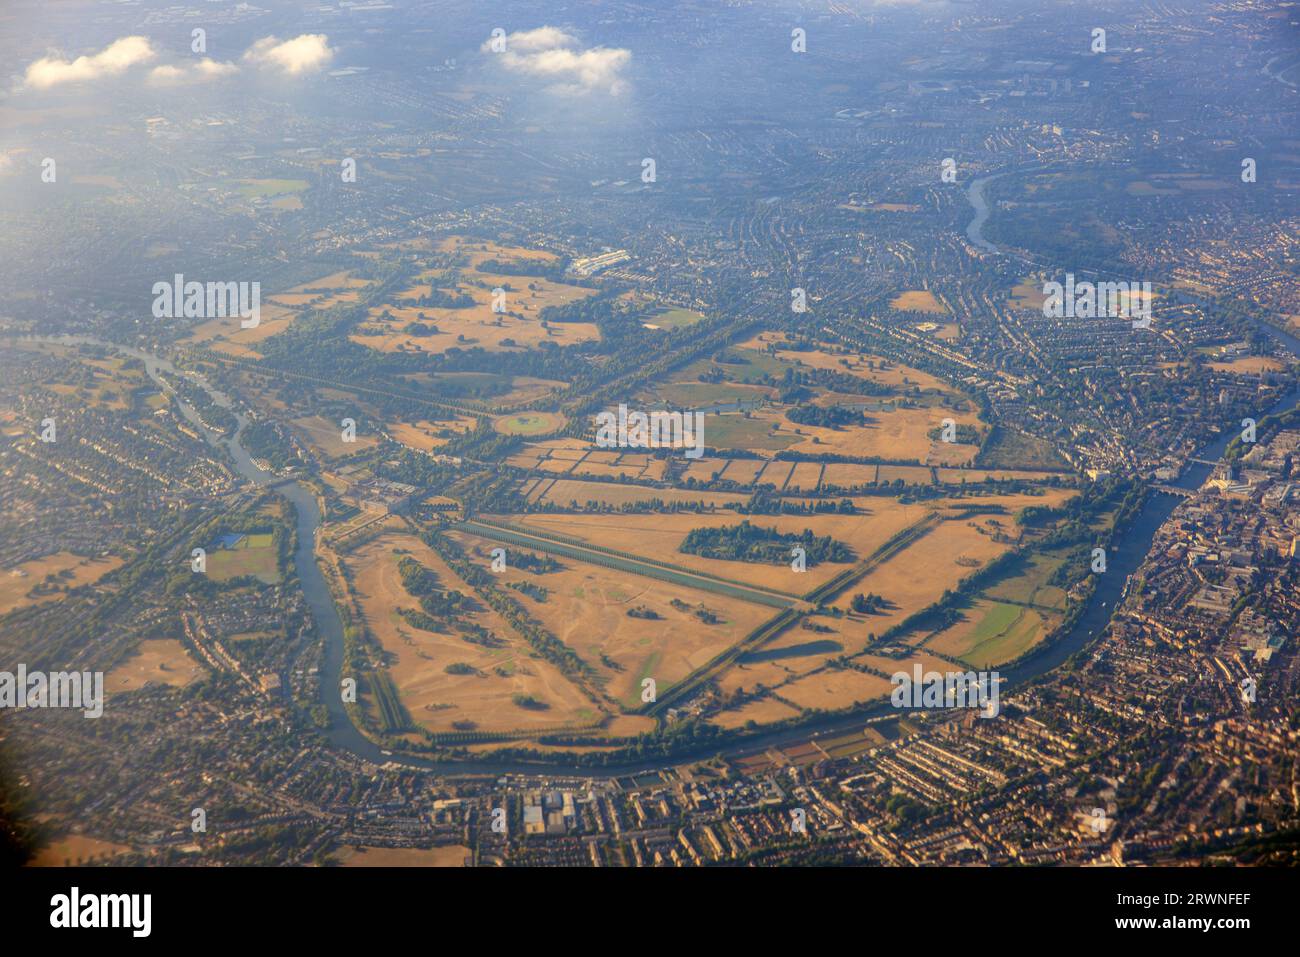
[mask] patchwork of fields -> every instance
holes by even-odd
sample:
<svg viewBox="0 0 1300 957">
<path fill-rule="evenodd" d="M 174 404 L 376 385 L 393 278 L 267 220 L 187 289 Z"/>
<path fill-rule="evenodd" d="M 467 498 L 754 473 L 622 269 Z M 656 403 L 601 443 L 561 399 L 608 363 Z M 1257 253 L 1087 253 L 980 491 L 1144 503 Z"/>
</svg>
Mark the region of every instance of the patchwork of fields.
<svg viewBox="0 0 1300 957">
<path fill-rule="evenodd" d="M 315 385 L 320 397 L 375 415 L 345 444 L 335 417 L 284 403 L 272 406 L 317 460 L 331 495 L 348 488 L 331 463 L 386 447 L 432 454 L 483 422 L 476 410 L 437 400 L 441 386 L 527 404 L 483 414 L 509 446 L 500 463 L 515 507 L 471 515 L 449 490 L 441 525 L 408 518 L 345 517 L 322 530 L 334 549 L 373 669 L 361 686 L 363 714 L 390 741 L 455 741 L 479 754 L 521 742 L 540 749 L 603 750 L 681 709 L 725 729 L 750 728 L 884 700 L 889 674 L 912 666 L 994 668 L 1041 643 L 1065 618 L 1065 592 L 1053 579 L 1065 556 L 1041 554 L 1016 518 L 1022 509 L 1058 509 L 1077 494 L 1051 447 L 1018 432 L 988 429 L 973 398 L 928 372 L 834 345 L 763 332 L 652 380 L 628 403 L 646 410 L 698 410 L 704 415 L 704 456 L 692 459 L 668 449 L 604 448 L 546 399 L 565 385 L 560 381 L 484 374 L 406 375 L 399 398 L 431 395 L 429 416 L 383 417 L 381 395 L 332 384 Z M 457 261 L 454 284 L 432 271 L 366 312 L 351 340 L 372 350 L 439 352 L 454 344 L 497 350 L 525 349 L 547 338 L 562 346 L 598 335 L 582 323 L 540 323 L 542 308 L 579 301 L 593 290 L 558 282 L 552 253 L 452 237 L 436 247 Z M 742 521 L 781 546 L 762 557 L 687 549 L 687 536 L 731 536 Z M 274 307 L 297 311 L 358 292 L 358 282 L 341 273 L 274 298 Z M 1026 557 L 971 596 L 951 597 L 956 585 L 1019 548 Z M 836 544 L 836 557 L 793 568 L 788 544 L 802 537 Z M 217 576 L 265 573 L 248 547 L 216 553 Z M 401 567 L 413 559 L 436 584 L 434 601 L 408 591 Z M 900 294 L 894 308 L 938 315 L 944 307 L 923 289 Z M 704 320 L 698 313 L 662 309 L 662 328 L 687 329 Z M 508 312 L 491 311 L 490 289 L 508 288 Z M 458 308 L 424 304 L 441 297 L 464 297 Z M 960 441 L 942 441 L 944 423 L 956 427 Z M 225 333 L 210 340 L 228 349 L 240 344 Z M 504 276 L 502 262 L 532 274 Z M 773 497 L 752 515 L 756 494 Z"/>
</svg>

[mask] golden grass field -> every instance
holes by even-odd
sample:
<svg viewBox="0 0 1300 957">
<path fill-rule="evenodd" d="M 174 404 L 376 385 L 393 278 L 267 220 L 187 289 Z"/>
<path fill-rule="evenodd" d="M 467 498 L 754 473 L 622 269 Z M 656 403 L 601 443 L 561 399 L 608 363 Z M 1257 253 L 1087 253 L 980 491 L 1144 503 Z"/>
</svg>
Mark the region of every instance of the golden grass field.
<svg viewBox="0 0 1300 957">
<path fill-rule="evenodd" d="M 737 412 L 706 413 L 703 432 L 705 444 L 717 448 L 739 448 L 767 455 L 785 449 L 813 454 L 829 453 L 849 456 L 918 461 L 927 464 L 950 466 L 970 464 L 978 450 L 974 445 L 948 444 L 930 438 L 929 433 L 948 419 L 983 430 L 974 405 L 938 377 L 876 357 L 828 348 L 805 351 L 782 348 L 786 341 L 783 334 L 765 331 L 731 350 L 750 364 L 744 367 L 722 366 L 730 376 L 751 376 L 763 371 L 779 376 L 785 368 L 815 368 L 840 372 L 895 389 L 908 396 L 913 407 L 902 407 L 895 401 L 873 402 L 866 425 L 830 429 L 794 424 L 779 407 L 755 407 L 747 417 Z M 770 388 L 744 382 L 702 383 L 694 379 L 700 372 L 693 363 L 668 382 L 646 391 L 645 397 L 665 401 L 672 407 L 697 407 L 775 395 Z M 814 401 L 818 405 L 862 401 L 861 396 L 824 393 Z M 706 479 L 713 472 L 705 462 L 693 463 L 686 475 Z M 799 475 L 797 487 L 805 487 L 806 475 Z M 760 481 L 772 481 L 765 474 Z"/>
<path fill-rule="evenodd" d="M 341 559 L 352 572 L 355 593 L 367 626 L 394 660 L 387 668 L 414 723 L 431 731 L 452 731 L 454 722 L 472 721 L 478 730 L 546 729 L 569 723 L 597 720 L 599 714 L 585 695 L 550 663 L 534 657 L 531 648 L 493 611 L 480 603 L 480 610 L 464 618 L 489 630 L 506 643 L 495 650 L 467 642 L 449 626 L 447 632 L 436 634 L 409 626 L 398 613 L 397 608 L 418 609 L 418 602 L 405 591 L 398 572 L 399 548 L 437 575 L 443 588 L 473 594 L 432 549 L 408 532 L 386 532 Z M 530 695 L 550 706 L 545 710 L 525 709 L 512 702 L 515 693 Z M 479 673 L 468 675 L 446 674 L 445 667 L 456 662 L 473 666 Z"/>
<path fill-rule="evenodd" d="M 343 867 L 462 867 L 472 855 L 470 849 L 462 845 L 446 845 L 429 848 L 393 848 L 349 845 L 335 852 L 333 856 Z"/>
<path fill-rule="evenodd" d="M 1002 480 L 1021 479 L 1031 481 L 1044 481 L 1056 473 L 1009 469 L 955 469 L 939 468 L 938 472 L 939 482 L 954 485 L 979 483 L 988 478 Z"/>
<path fill-rule="evenodd" d="M 468 264 L 463 277 L 453 291 L 473 297 L 477 305 L 463 310 L 402 304 L 426 294 L 434 273 L 420 275 L 418 284 L 398 294 L 391 303 L 370 309 L 369 320 L 359 328 L 383 333 L 351 335 L 353 342 L 384 352 L 402 350 L 440 354 L 449 349 L 479 347 L 491 351 L 534 348 L 546 340 L 562 347 L 599 339 L 598 327 L 590 323 L 554 323 L 543 329 L 538 318 L 545 307 L 563 305 L 594 294 L 593 290 L 537 277 L 478 272 L 475 267 L 484 260 L 555 260 L 554 254 L 459 237 L 450 237 L 439 243 L 439 250 L 461 253 Z M 436 325 L 439 335 L 411 336 L 400 331 L 410 322 L 419 322 L 422 312 L 428 324 Z M 492 288 L 506 289 L 505 315 L 492 312 Z M 387 322 L 380 318 L 386 310 L 393 318 Z"/>
<path fill-rule="evenodd" d="M 943 442 L 929 437 L 930 430 L 941 428 L 942 420 L 950 418 L 959 425 L 981 426 L 976 411 L 961 411 L 945 406 L 930 408 L 901 408 L 867 413 L 870 421 L 862 426 L 846 426 L 834 429 L 790 423 L 781 413 L 766 411 L 753 414 L 771 423 L 776 433 L 794 436 L 796 441 L 787 447 L 792 451 L 814 454 L 829 453 L 848 456 L 920 461 L 925 464 L 955 466 L 971 462 L 978 450 L 978 446 Z"/>
<path fill-rule="evenodd" d="M 357 422 L 355 441 L 350 443 L 344 442 L 342 437 L 343 431 L 340 423 L 316 415 L 293 419 L 290 424 L 294 427 L 306 446 L 327 459 L 337 458 L 370 448 L 378 443 L 378 436 L 367 430 L 364 422 Z"/>
<path fill-rule="evenodd" d="M 857 703 L 864 703 L 888 695 L 893 688 L 889 681 L 876 675 L 849 669 L 824 671 L 801 678 L 781 687 L 779 695 L 805 709 L 835 710 L 849 707 Z"/>
<path fill-rule="evenodd" d="M 938 601 L 944 591 L 1011 548 L 1011 543 L 994 541 L 994 532 L 1014 533 L 1014 511 L 1029 504 L 1056 506 L 1075 493 L 1069 490 L 1050 490 L 1042 497 L 1017 495 L 980 498 L 981 503 L 1006 505 L 1011 514 L 997 516 L 987 515 L 949 519 L 870 572 L 836 599 L 834 605 L 848 612 L 852 596 L 858 593 L 876 593 L 894 605 L 886 613 L 860 617 L 860 625 L 844 629 L 845 648 L 851 652 L 861 651 L 868 633 L 880 634 L 914 613 Z"/>
<path fill-rule="evenodd" d="M 796 465 L 786 485 L 786 490 L 814 491 L 820 486 L 822 474 L 824 467 L 823 463 L 801 462 Z"/>
<path fill-rule="evenodd" d="M 205 347 L 238 358 L 259 358 L 259 353 L 250 346 L 288 329 L 297 315 L 296 310 L 264 301 L 261 308 L 259 323 L 255 328 L 241 329 L 239 317 L 216 318 L 207 320 L 194 327 L 188 340 L 188 344 Z"/>
<path fill-rule="evenodd" d="M 132 850 L 129 846 L 102 840 L 83 835 L 71 834 L 57 840 L 37 850 L 30 866 L 41 867 L 59 867 L 69 865 L 75 866 L 93 861 L 105 861 Z"/>
<path fill-rule="evenodd" d="M 500 576 L 504 582 L 527 581 L 547 588 L 550 593 L 545 603 L 513 591 L 533 616 L 596 668 L 607 680 L 607 694 L 625 707 L 640 706 L 641 679 L 653 677 L 661 691 L 739 640 L 772 615 L 773 609 L 717 594 L 606 568 L 560 556 L 562 570 L 537 576 L 509 566 Z M 466 549 L 481 552 L 484 563 L 492 542 L 460 533 L 452 534 Z M 640 605 L 652 610 L 660 616 L 656 621 L 630 617 L 627 611 Z M 716 624 L 706 624 L 693 615 L 700 605 L 721 619 Z M 601 662 L 602 653 L 622 668 L 622 672 Z M 674 598 L 691 606 L 685 612 L 671 605 Z"/>
<path fill-rule="evenodd" d="M 710 717 L 710 723 L 729 729 L 739 728 L 752 721 L 759 725 L 772 723 L 798 716 L 802 712 L 772 697 L 768 697 L 749 702 L 738 709 L 725 710 Z"/>
<path fill-rule="evenodd" d="M 533 496 L 540 496 L 542 500 L 566 506 L 575 500 L 581 505 L 594 501 L 616 506 L 626 503 L 660 499 L 668 503 L 681 502 L 705 502 L 721 507 L 727 503 L 743 503 L 749 497 L 743 493 L 721 492 L 702 492 L 671 488 L 664 489 L 567 479 L 543 479 L 540 484 L 534 487 Z"/>
<path fill-rule="evenodd" d="M 947 315 L 948 311 L 929 290 L 905 290 L 889 302 L 893 309 L 903 311 L 914 311 L 942 315 Z"/>
<path fill-rule="evenodd" d="M 753 662 L 739 662 L 726 669 L 717 680 L 717 684 L 722 694 L 729 694 L 739 690 L 753 693 L 760 685 L 771 689 L 820 665 L 824 659 L 824 655 L 799 661 L 788 659 Z"/>
<path fill-rule="evenodd" d="M 123 565 L 119 557 L 85 558 L 62 551 L 0 571 L 0 616 L 14 610 L 58 598 L 68 589 L 95 582 L 111 571 Z M 44 582 L 46 575 L 58 575 L 59 590 L 29 598 L 27 593 Z"/>
<path fill-rule="evenodd" d="M 477 420 L 470 416 L 457 416 L 454 421 L 444 421 L 432 422 L 424 419 L 412 422 L 393 422 L 386 425 L 387 432 L 396 441 L 410 448 L 422 451 L 431 451 L 446 445 L 451 439 L 437 434 L 446 431 L 461 434 L 471 431 L 476 427 Z"/>
<path fill-rule="evenodd" d="M 204 670 L 200 664 L 189 656 L 181 642 L 175 639 L 155 639 L 141 642 L 135 653 L 120 663 L 105 675 L 105 692 L 112 693 L 136 690 L 150 681 L 183 688 L 201 675 Z"/>
<path fill-rule="evenodd" d="M 623 476 L 642 481 L 660 481 L 663 477 L 667 462 L 645 453 L 600 449 L 582 439 L 560 439 L 531 443 L 505 461 L 515 467 L 542 471 L 555 475 L 572 473 L 575 477 L 588 476 Z"/>
<path fill-rule="evenodd" d="M 1281 362 L 1273 358 L 1264 356 L 1245 356 L 1230 361 L 1210 362 L 1210 368 L 1219 371 L 1241 374 L 1258 375 L 1264 371 L 1281 372 L 1285 367 Z"/>
<path fill-rule="evenodd" d="M 1012 288 L 1008 296 L 1009 304 L 1016 308 L 1031 310 L 1041 312 L 1046 297 L 1042 290 L 1044 281 L 1040 278 L 1027 278 Z"/>
<path fill-rule="evenodd" d="M 527 376 L 514 376 L 511 383 L 511 391 L 500 397 L 499 401 L 504 404 L 520 404 L 530 402 L 548 396 L 564 387 L 565 383 L 561 381 Z"/>
<path fill-rule="evenodd" d="M 794 471 L 794 463 L 785 461 L 772 460 L 759 473 L 756 478 L 757 485 L 771 485 L 778 491 L 782 489 Z"/>
<path fill-rule="evenodd" d="M 763 460 L 737 459 L 728 459 L 722 473 L 722 478 L 742 484 L 753 483 L 766 464 Z"/>
<path fill-rule="evenodd" d="M 906 484 L 931 484 L 933 475 L 930 468 L 922 466 L 906 466 L 880 465 L 877 474 L 879 483 L 886 484 L 901 480 Z"/>
<path fill-rule="evenodd" d="M 771 344 L 776 345 L 775 358 L 794 364 L 845 372 L 878 384 L 909 390 L 914 386 L 926 391 L 954 394 L 954 389 L 945 381 L 928 373 L 872 355 L 847 351 L 840 354 L 829 348 L 819 350 L 799 351 L 780 348 L 786 340 L 784 334 L 775 332 L 762 332 L 736 348 L 763 351 Z"/>
</svg>

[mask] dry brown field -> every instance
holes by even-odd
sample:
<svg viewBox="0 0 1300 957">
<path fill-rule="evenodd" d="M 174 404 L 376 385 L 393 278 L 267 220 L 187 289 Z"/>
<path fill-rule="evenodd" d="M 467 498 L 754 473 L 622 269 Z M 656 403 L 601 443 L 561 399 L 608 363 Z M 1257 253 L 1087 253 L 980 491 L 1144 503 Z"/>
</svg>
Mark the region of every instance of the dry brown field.
<svg viewBox="0 0 1300 957">
<path fill-rule="evenodd" d="M 547 588 L 550 594 L 544 603 L 518 592 L 518 600 L 553 633 L 585 659 L 607 679 L 606 694 L 626 707 L 639 707 L 642 678 L 654 678 L 661 692 L 736 642 L 774 614 L 771 608 L 708 592 L 561 557 L 562 570 L 537 576 L 509 566 L 499 577 L 505 582 L 527 582 Z M 452 534 L 468 550 L 482 552 L 484 562 L 492 543 L 461 533 Z M 651 620 L 629 617 L 627 610 L 644 606 L 660 616 Z M 695 617 L 694 610 L 702 606 L 721 620 L 709 625 Z M 674 598 L 691 606 L 685 612 L 671 605 Z M 601 660 L 602 653 L 624 670 L 613 669 Z"/>
<path fill-rule="evenodd" d="M 771 460 L 767 464 L 757 476 L 756 483 L 760 485 L 771 484 L 778 492 L 782 489 L 793 471 L 795 463 L 785 461 Z"/>
<path fill-rule="evenodd" d="M 706 482 L 711 480 L 726 467 L 728 459 L 702 457 L 696 460 L 691 461 L 682 474 L 682 480 L 691 479 Z"/>
<path fill-rule="evenodd" d="M 964 520 L 952 520 L 938 526 L 862 578 L 833 602 L 835 606 L 848 612 L 853 594 L 876 593 L 891 604 L 884 614 L 865 616 L 859 632 L 845 634 L 846 651 L 851 653 L 863 650 L 868 632 L 880 634 L 917 612 L 939 600 L 947 589 L 1008 550 L 1010 545 L 993 541 L 990 535 L 981 533 Z"/>
<path fill-rule="evenodd" d="M 284 331 L 289 327 L 298 314 L 299 308 L 277 301 L 279 297 L 270 297 L 261 304 L 259 323 L 256 327 L 246 329 L 241 328 L 239 316 L 208 319 L 193 327 L 187 340 L 189 344 L 205 346 L 216 351 L 239 357 L 260 357 L 251 345 Z"/>
<path fill-rule="evenodd" d="M 431 451 L 446 445 L 450 439 L 439 436 L 438 432 L 449 431 L 462 434 L 476 428 L 477 420 L 469 416 L 457 416 L 453 422 L 420 420 L 413 422 L 395 422 L 387 424 L 386 428 L 390 436 L 396 441 L 410 448 L 423 451 Z"/>
<path fill-rule="evenodd" d="M 865 465 L 834 463 L 827 463 L 823 479 L 823 484 L 844 487 L 875 484 L 876 483 L 878 466 L 874 465 Z"/>
<path fill-rule="evenodd" d="M 767 697 L 746 703 L 739 709 L 722 711 L 709 717 L 709 722 L 725 729 L 741 728 L 751 720 L 760 725 L 773 723 L 798 716 L 801 712 L 772 697 Z"/>
<path fill-rule="evenodd" d="M 903 657 L 897 659 L 881 655 L 867 655 L 859 657 L 857 661 L 891 676 L 899 672 L 913 673 L 914 666 L 919 663 L 924 671 L 946 672 L 953 670 L 954 666 L 949 662 L 923 650 L 913 649 Z"/>
<path fill-rule="evenodd" d="M 721 674 L 717 680 L 718 687 L 725 695 L 741 689 L 751 693 L 761 685 L 769 689 L 778 688 L 786 682 L 805 674 L 822 665 L 827 655 L 823 654 L 814 656 L 803 656 L 734 663 Z M 772 646 L 768 646 L 763 650 L 769 650 Z"/>
<path fill-rule="evenodd" d="M 387 668 L 414 723 L 431 731 L 452 731 L 454 722 L 472 721 L 478 730 L 542 729 L 599 719 L 599 713 L 583 693 L 551 664 L 533 656 L 531 648 L 493 611 L 480 602 L 478 612 L 463 616 L 506 642 L 501 648 L 488 648 L 466 641 L 449 625 L 446 633 L 432 633 L 409 625 L 398 613 L 399 608 L 418 609 L 418 603 L 403 587 L 398 569 L 398 548 L 438 575 L 441 588 L 473 594 L 435 552 L 410 533 L 389 531 L 342 558 L 353 574 L 354 590 L 367 626 L 393 660 Z M 530 695 L 550 706 L 544 710 L 522 708 L 512 703 L 515 693 Z M 446 674 L 446 666 L 461 662 L 478 669 L 475 675 Z"/>
<path fill-rule="evenodd" d="M 751 484 L 767 463 L 762 460 L 740 459 L 729 459 L 721 477 L 725 479 L 745 485 Z"/>
<path fill-rule="evenodd" d="M 539 462 L 535 467 L 537 470 L 555 475 L 563 475 L 572 472 L 578 462 L 575 460 L 569 460 L 553 456 Z"/>
<path fill-rule="evenodd" d="M 932 476 L 930 467 L 881 465 L 878 471 L 878 481 L 883 484 L 891 483 L 900 479 L 906 484 L 915 484 L 920 485 L 931 484 Z"/>
<path fill-rule="evenodd" d="M 461 845 L 444 845 L 426 849 L 420 848 L 392 848 L 349 845 L 335 852 L 334 856 L 343 867 L 462 867 L 472 854 L 469 848 Z"/>
<path fill-rule="evenodd" d="M 780 696 L 806 709 L 838 710 L 886 696 L 893 689 L 889 681 L 876 675 L 865 673 L 850 669 L 828 670 L 804 677 L 782 686 L 779 691 Z"/>
<path fill-rule="evenodd" d="M 342 426 L 338 423 L 316 415 L 292 419 L 290 424 L 295 427 L 306 445 L 327 459 L 334 459 L 367 449 L 377 444 L 379 440 L 377 435 L 367 431 L 363 422 L 358 422 L 356 437 L 354 442 L 346 443 L 342 440 Z"/>
<path fill-rule="evenodd" d="M 117 665 L 105 675 L 105 693 L 115 693 L 136 690 L 150 681 L 183 688 L 201 675 L 205 669 L 189 656 L 181 642 L 175 639 L 156 639 L 141 641 L 135 653 Z"/>
<path fill-rule="evenodd" d="M 660 499 L 666 502 L 705 502 L 720 508 L 729 503 L 741 504 L 749 498 L 746 494 L 737 492 L 694 491 L 672 488 L 665 489 L 565 479 L 560 479 L 551 484 L 549 478 L 543 500 L 567 507 L 573 499 L 582 507 L 590 500 L 616 506 L 627 503 Z"/>
<path fill-rule="evenodd" d="M 111 571 L 123 565 L 122 559 L 114 556 L 99 558 L 86 558 L 62 551 L 0 571 L 0 616 L 17 609 L 62 597 L 64 590 L 95 582 Z M 47 575 L 58 575 L 71 570 L 71 576 L 58 579 L 59 590 L 29 599 L 26 594 L 34 587 L 42 583 Z"/>
<path fill-rule="evenodd" d="M 823 467 L 822 463 L 806 462 L 796 463 L 795 469 L 786 485 L 787 490 L 799 490 L 807 492 L 815 491 L 820 483 Z"/>
<path fill-rule="evenodd" d="M 599 329 L 592 323 L 552 323 L 545 329 L 534 319 L 523 320 L 491 313 L 491 291 L 468 286 L 462 290 L 482 300 L 477 306 L 466 309 L 440 309 L 436 307 L 374 307 L 371 319 L 361 324 L 359 328 L 382 331 L 376 334 L 355 334 L 348 337 L 352 342 L 382 352 L 406 351 L 439 354 L 453 348 L 468 349 L 476 347 L 492 352 L 538 348 L 543 340 L 565 347 L 599 339 Z M 418 314 L 422 312 L 440 331 L 437 335 L 415 336 L 399 331 L 408 324 L 419 321 Z M 387 309 L 393 320 L 385 321 L 377 319 Z"/>
<path fill-rule="evenodd" d="M 1044 282 L 1041 278 L 1037 279 L 1030 278 L 1023 281 L 1012 288 L 1008 296 L 1008 301 L 1013 307 L 1041 312 L 1046 297 L 1042 290 Z"/>
<path fill-rule="evenodd" d="M 623 468 L 598 462 L 584 461 L 574 468 L 572 474 L 591 478 L 626 476 L 630 478 L 636 478 L 642 470 L 634 468 Z"/>
<path fill-rule="evenodd" d="M 909 391 L 915 386 L 924 391 L 954 393 L 953 387 L 942 379 L 920 370 L 872 355 L 855 352 L 836 353 L 829 348 L 822 350 L 799 351 L 779 348 L 785 340 L 783 333 L 763 332 L 737 347 L 764 351 L 769 343 L 777 343 L 776 357 L 793 364 L 844 372 L 883 385 Z"/>
<path fill-rule="evenodd" d="M 793 451 L 814 454 L 828 453 L 847 456 L 880 458 L 890 460 L 915 460 L 928 465 L 958 465 L 970 462 L 978 451 L 977 446 L 943 442 L 929 437 L 930 430 L 939 428 L 944 418 L 951 418 L 959 425 L 981 427 L 977 412 L 936 406 L 929 408 L 903 408 L 867 412 L 869 420 L 864 426 L 848 426 L 832 429 L 791 423 L 782 413 L 766 410 L 753 414 L 771 422 L 781 434 L 799 434 L 799 440 L 788 447 Z"/>
<path fill-rule="evenodd" d="M 1241 374 L 1258 375 L 1265 371 L 1281 372 L 1285 367 L 1281 362 L 1273 358 L 1264 356 L 1247 356 L 1228 361 L 1208 363 L 1213 370 Z"/>
<path fill-rule="evenodd" d="M 948 311 L 929 290 L 906 290 L 890 301 L 890 306 L 894 309 L 902 311 L 915 311 L 933 314 L 946 315 Z"/>
<path fill-rule="evenodd" d="M 956 469 L 940 468 L 938 470 L 939 481 L 944 484 L 959 485 L 964 482 L 968 484 L 984 482 L 988 477 L 997 480 L 1014 480 L 1045 481 L 1061 473 L 1056 473 L 1006 469 Z"/>
<path fill-rule="evenodd" d="M 594 294 L 593 290 L 541 278 L 477 272 L 477 265 L 485 259 L 550 261 L 556 258 L 553 254 L 458 237 L 449 237 L 438 244 L 440 250 L 461 253 L 467 261 L 465 277 L 474 281 L 460 281 L 452 291 L 472 297 L 477 305 L 464 309 L 406 305 L 427 292 L 430 276 L 421 276 L 418 284 L 396 295 L 391 303 L 373 308 L 362 328 L 383 331 L 381 335 L 352 335 L 353 342 L 381 351 L 417 351 L 438 354 L 448 349 L 478 346 L 490 351 L 535 348 L 544 340 L 563 346 L 600 339 L 597 327 L 590 323 L 553 323 L 544 329 L 539 322 L 541 310 L 549 306 L 563 305 Z M 420 312 L 439 330 L 439 335 L 411 336 L 399 331 L 410 322 L 419 322 Z M 492 288 L 506 288 L 505 315 L 492 312 Z M 386 311 L 394 318 L 388 322 L 379 318 Z"/>
<path fill-rule="evenodd" d="M 39 849 L 29 866 L 42 867 L 60 867 L 70 864 L 74 866 L 94 860 L 103 861 L 131 851 L 129 846 L 102 840 L 83 835 L 72 834 L 59 839 Z"/>
<path fill-rule="evenodd" d="M 506 405 L 527 403 L 547 396 L 563 388 L 567 383 L 557 380 L 551 380 L 526 376 L 514 376 L 511 382 L 511 391 L 495 399 L 496 402 Z"/>
</svg>

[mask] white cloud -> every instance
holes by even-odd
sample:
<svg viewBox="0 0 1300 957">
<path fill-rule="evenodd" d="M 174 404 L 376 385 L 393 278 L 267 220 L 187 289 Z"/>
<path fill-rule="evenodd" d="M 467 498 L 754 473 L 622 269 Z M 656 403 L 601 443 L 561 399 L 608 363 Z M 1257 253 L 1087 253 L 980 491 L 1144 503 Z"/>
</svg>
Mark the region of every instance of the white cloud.
<svg viewBox="0 0 1300 957">
<path fill-rule="evenodd" d="M 49 56 L 36 60 L 27 67 L 24 80 L 26 86 L 37 89 L 46 89 L 62 83 L 83 82 L 121 73 L 132 66 L 151 60 L 156 54 L 147 37 L 134 35 L 120 38 L 97 53 L 90 55 L 84 55 L 70 61 L 58 55 Z"/>
<path fill-rule="evenodd" d="M 627 85 L 620 75 L 632 57 L 628 49 L 597 47 L 583 49 L 578 39 L 556 27 L 544 26 L 507 35 L 504 53 L 492 53 L 492 40 L 485 41 L 480 50 L 500 59 L 502 65 L 509 71 L 550 81 L 549 92 L 567 95 L 601 92 L 618 95 L 625 91 Z"/>
<path fill-rule="evenodd" d="M 210 58 L 204 58 L 191 65 L 182 66 L 170 65 L 161 65 L 150 71 L 149 78 L 151 83 L 161 85 L 180 84 L 197 82 L 207 79 L 215 79 L 238 72 L 238 66 L 232 63 L 215 61 Z"/>
<path fill-rule="evenodd" d="M 543 26 L 532 30 L 516 32 L 507 36 L 507 50 L 525 53 L 543 51 L 561 47 L 569 47 L 578 45 L 577 38 L 556 27 Z M 490 41 L 486 41 L 483 49 L 490 49 Z"/>
<path fill-rule="evenodd" d="M 270 36 L 257 40 L 244 55 L 245 60 L 264 66 L 278 69 L 291 76 L 318 71 L 332 59 L 335 52 L 328 44 L 328 37 L 323 34 L 303 34 L 289 40 L 281 41 L 276 37 Z"/>
</svg>

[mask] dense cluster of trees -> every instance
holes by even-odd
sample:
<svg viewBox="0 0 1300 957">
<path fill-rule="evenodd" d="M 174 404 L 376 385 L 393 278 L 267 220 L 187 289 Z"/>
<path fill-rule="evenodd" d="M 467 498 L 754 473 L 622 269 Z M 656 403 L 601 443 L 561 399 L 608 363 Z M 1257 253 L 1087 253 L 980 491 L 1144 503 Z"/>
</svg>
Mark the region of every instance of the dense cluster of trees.
<svg viewBox="0 0 1300 957">
<path fill-rule="evenodd" d="M 550 594 L 549 589 L 531 582 L 525 581 L 508 583 L 508 587 L 527 595 L 535 600 L 539 602 L 546 602 Z"/>
<path fill-rule="evenodd" d="M 824 561 L 843 563 L 852 561 L 854 556 L 849 546 L 828 536 L 815 536 L 809 528 L 800 533 L 783 533 L 774 528 L 764 528 L 745 521 L 733 526 L 696 528 L 690 531 L 679 547 L 680 551 L 709 558 L 759 563 L 785 564 L 791 561 L 791 550 L 796 546 L 804 548 L 807 566 L 812 566 Z"/>
<path fill-rule="evenodd" d="M 281 425 L 271 420 L 259 420 L 247 424 L 240 434 L 240 442 L 254 459 L 266 462 L 274 470 L 279 471 L 285 469 L 296 461 L 292 444 Z"/>
<path fill-rule="evenodd" d="M 875 396 L 879 397 L 895 395 L 896 389 L 864 377 L 833 369 L 819 368 L 799 368 L 787 367 L 780 381 L 781 390 L 797 395 L 801 393 L 811 394 L 816 390 L 851 395 Z"/>
<path fill-rule="evenodd" d="M 977 445 L 980 441 L 980 431 L 975 427 L 965 423 L 955 424 L 954 433 L 954 441 L 959 444 L 966 444 Z M 928 437 L 933 441 L 940 441 L 943 437 L 943 427 L 936 427 L 928 430 Z"/>
<path fill-rule="evenodd" d="M 515 551 L 510 553 L 510 563 L 515 567 L 536 574 L 544 574 L 558 570 L 561 566 L 557 560 L 549 555 L 539 555 L 535 553 L 526 551 Z"/>
<path fill-rule="evenodd" d="M 860 614 L 875 614 L 883 611 L 886 602 L 882 596 L 872 593 L 865 594 L 859 593 L 852 596 L 851 607 L 854 612 Z"/>
<path fill-rule="evenodd" d="M 422 611 L 433 618 L 453 618 L 465 611 L 470 599 L 457 590 L 442 590 L 436 574 L 411 557 L 405 556 L 398 561 L 398 570 L 405 590 L 419 601 Z"/>
<path fill-rule="evenodd" d="M 480 273 L 516 276 L 530 276 L 550 279 L 557 281 L 565 279 L 565 264 L 561 262 L 536 259 L 521 259 L 504 261 L 497 259 L 486 259 L 479 262 L 474 268 Z"/>
<path fill-rule="evenodd" d="M 803 425 L 809 425 L 824 428 L 836 428 L 840 426 L 861 425 L 866 417 L 860 410 L 839 406 L 798 405 L 786 411 L 786 417 L 792 422 Z"/>
<path fill-rule="evenodd" d="M 471 308 L 477 305 L 475 298 L 465 293 L 444 290 L 435 286 L 430 287 L 430 292 L 426 295 L 419 297 L 416 301 L 419 306 L 423 307 L 457 309 Z"/>
</svg>

